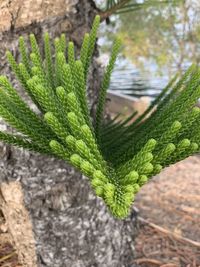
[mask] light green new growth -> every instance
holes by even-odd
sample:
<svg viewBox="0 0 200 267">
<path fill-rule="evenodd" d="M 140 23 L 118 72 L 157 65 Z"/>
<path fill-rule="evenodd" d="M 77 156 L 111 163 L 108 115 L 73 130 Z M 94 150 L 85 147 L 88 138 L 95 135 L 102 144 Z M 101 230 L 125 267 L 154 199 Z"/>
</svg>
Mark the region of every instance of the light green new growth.
<svg viewBox="0 0 200 267">
<path fill-rule="evenodd" d="M 32 100 L 41 112 L 38 116 L 21 98 L 6 77 L 0 75 L 0 116 L 12 127 L 20 133 L 15 135 L 0 131 L 0 140 L 6 143 L 62 159 L 70 163 L 81 171 L 85 175 L 89 177 L 91 185 L 96 194 L 103 199 L 113 215 L 119 218 L 127 217 L 135 195 L 144 184 L 153 176 L 159 173 L 162 169 L 199 151 L 200 141 L 200 109 L 194 106 L 200 96 L 200 72 L 198 67 L 192 65 L 179 81 L 177 75 L 167 86 L 144 113 L 133 121 L 137 113 L 135 112 L 124 121 L 119 121 L 117 115 L 114 119 L 107 121 L 103 120 L 103 113 L 107 91 L 109 87 L 111 75 L 120 46 L 118 40 L 114 44 L 110 60 L 105 72 L 100 90 L 94 122 L 89 115 L 89 111 L 87 95 L 87 78 L 96 40 L 96 36 L 100 21 L 97 15 L 90 33 L 85 35 L 79 58 L 76 57 L 73 42 L 66 43 L 66 38 L 63 33 L 60 38 L 56 38 L 54 42 L 54 49 L 47 32 L 44 36 L 44 57 L 42 56 L 34 34 L 30 35 L 31 52 L 27 50 L 23 36 L 19 40 L 19 48 L 21 56 L 21 63 L 17 63 L 11 53 L 7 51 L 7 57 L 11 67 L 21 85 L 30 96 Z"/>
</svg>

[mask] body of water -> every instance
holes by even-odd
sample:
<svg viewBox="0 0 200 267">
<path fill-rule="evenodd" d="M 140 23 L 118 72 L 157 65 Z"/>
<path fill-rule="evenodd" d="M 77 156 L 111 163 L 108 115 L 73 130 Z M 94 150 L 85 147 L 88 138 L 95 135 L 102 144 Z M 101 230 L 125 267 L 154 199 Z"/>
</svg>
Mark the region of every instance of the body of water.
<svg viewBox="0 0 200 267">
<path fill-rule="evenodd" d="M 120 56 L 116 63 L 116 65 L 111 78 L 110 90 L 113 90 L 123 94 L 129 95 L 135 97 L 149 96 L 149 97 L 153 98 L 157 96 L 161 90 L 165 87 L 168 82 L 169 78 L 166 76 L 162 76 L 158 77 L 153 69 L 153 64 L 151 67 L 151 72 L 145 70 L 141 71 L 140 69 L 133 65 L 129 59 Z"/>
<path fill-rule="evenodd" d="M 158 75 L 157 70 L 155 65 L 147 60 L 145 63 L 146 67 L 142 70 L 136 66 L 127 58 L 121 55 L 119 55 L 115 65 L 115 67 L 111 77 L 111 80 L 109 90 L 113 90 L 115 92 L 131 96 L 137 98 L 144 97 L 142 96 L 147 96 L 153 99 L 163 90 L 168 83 L 172 77 L 168 75 Z M 104 65 L 108 64 L 109 57 L 107 53 L 102 52 L 100 58 L 100 62 Z M 183 72 L 191 65 L 191 62 L 187 62 L 187 63 L 184 67 Z M 174 66 L 173 71 L 174 75 L 179 71 Z"/>
<path fill-rule="evenodd" d="M 100 34 L 99 43 L 101 54 L 100 60 L 105 66 L 108 61 L 114 37 L 117 36 L 121 38 L 123 46 L 123 50 L 116 63 L 111 79 L 110 90 L 135 97 L 149 96 L 154 99 L 159 93 L 168 83 L 177 72 L 182 73 L 193 63 L 198 63 L 200 60 L 200 49 L 199 42 L 200 36 L 199 25 L 199 18 L 197 10 L 200 10 L 200 3 L 195 0 L 186 0 L 177 7 L 171 7 L 167 4 L 163 10 L 156 7 L 152 9 L 124 14 L 119 16 L 117 15 L 111 16 L 109 24 L 103 23 L 100 28 Z M 138 26 L 134 23 L 141 23 L 141 27 Z"/>
</svg>

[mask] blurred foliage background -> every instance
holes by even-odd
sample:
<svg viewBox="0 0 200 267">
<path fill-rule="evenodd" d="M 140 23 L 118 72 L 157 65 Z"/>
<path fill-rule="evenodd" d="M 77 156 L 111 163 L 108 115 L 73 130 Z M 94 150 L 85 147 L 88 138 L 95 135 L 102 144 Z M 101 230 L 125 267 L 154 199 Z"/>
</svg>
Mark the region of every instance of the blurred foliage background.
<svg viewBox="0 0 200 267">
<path fill-rule="evenodd" d="M 175 67 L 179 72 L 186 67 L 189 63 L 193 62 L 198 63 L 200 59 L 200 26 L 199 22 L 200 18 L 200 1 L 190 0 L 186 1 L 181 1 L 177 4 L 168 4 L 164 6 L 158 5 L 141 9 L 134 13 L 125 13 L 120 15 L 119 37 L 120 37 L 125 46 L 124 54 L 129 58 L 137 65 L 143 65 L 144 59 L 148 59 L 153 61 L 156 63 L 158 71 L 162 71 L 162 67 L 165 66 L 165 72 L 167 67 L 168 74 L 171 75 Z"/>
<path fill-rule="evenodd" d="M 140 72 L 143 77 L 142 82 L 144 88 L 149 88 L 153 91 L 153 87 L 164 87 L 165 83 L 177 72 L 182 72 L 193 63 L 199 63 L 200 59 L 200 0 L 174 0 L 162 1 L 148 0 L 144 1 L 134 0 L 111 0 L 103 1 L 97 1 L 98 6 L 102 9 L 103 16 L 109 18 L 106 25 L 102 31 L 103 41 L 101 43 L 101 50 L 105 53 L 110 45 L 109 41 L 113 40 L 116 36 L 121 39 L 123 46 L 121 56 L 127 59 L 126 66 L 131 73 L 131 67 Z M 138 78 L 135 85 L 133 80 L 131 84 L 125 86 L 133 91 L 135 87 L 137 91 Z M 151 86 L 146 82 L 146 78 L 156 84 Z M 119 68 L 116 76 L 120 76 Z M 119 80 L 117 82 L 121 87 Z M 122 66 L 121 71 L 125 68 Z"/>
</svg>

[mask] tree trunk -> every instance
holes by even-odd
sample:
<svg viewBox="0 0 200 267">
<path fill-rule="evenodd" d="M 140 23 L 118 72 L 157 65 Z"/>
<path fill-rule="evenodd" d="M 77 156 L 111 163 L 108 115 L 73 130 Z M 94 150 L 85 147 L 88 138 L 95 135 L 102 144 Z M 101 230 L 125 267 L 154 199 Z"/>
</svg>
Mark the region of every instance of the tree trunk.
<svg viewBox="0 0 200 267">
<path fill-rule="evenodd" d="M 133 238 L 134 234 L 134 222 L 132 217 L 122 221 L 113 219 L 100 199 L 95 196 L 89 185 L 88 180 L 64 162 L 46 156 L 30 153 L 21 149 L 15 149 L 2 144 L 0 148 L 0 205 L 5 217 L 22 265 L 29 267 L 43 266 L 56 267 L 126 267 L 131 266 L 134 254 Z M 0 7 L 0 74 L 5 73 L 11 77 L 5 58 L 6 49 L 12 50 L 17 59 L 17 41 L 20 34 L 26 36 L 31 32 L 35 33 L 38 40 L 42 39 L 43 32 L 48 31 L 53 38 L 63 32 L 79 47 L 84 33 L 89 30 L 96 11 L 92 0 L 47 0 L 12 0 L 4 0 Z M 93 93 L 90 101 L 94 101 L 97 91 L 99 78 L 98 69 L 94 62 L 92 85 Z M 1 123 L 0 127 L 6 129 L 5 125 Z"/>
</svg>

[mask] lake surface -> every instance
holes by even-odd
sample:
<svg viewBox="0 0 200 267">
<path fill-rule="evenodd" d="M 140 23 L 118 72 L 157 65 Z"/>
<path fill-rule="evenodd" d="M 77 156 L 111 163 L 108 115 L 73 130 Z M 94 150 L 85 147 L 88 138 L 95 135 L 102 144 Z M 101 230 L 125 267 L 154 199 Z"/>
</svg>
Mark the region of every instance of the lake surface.
<svg viewBox="0 0 200 267">
<path fill-rule="evenodd" d="M 116 92 L 132 96 L 138 98 L 138 97 L 147 96 L 153 99 L 160 93 L 163 88 L 167 85 L 171 78 L 169 75 L 158 75 L 155 65 L 146 61 L 146 66 L 148 66 L 148 71 L 143 69 L 143 70 L 140 69 L 133 64 L 132 64 L 130 60 L 121 56 L 120 55 L 117 61 L 113 72 L 111 77 L 110 90 L 114 90 Z M 191 64 L 191 62 L 186 62 L 188 63 L 183 66 L 182 71 L 185 71 Z M 175 75 L 179 70 L 174 67 L 173 71 Z"/>
<path fill-rule="evenodd" d="M 132 96 L 138 98 L 143 96 L 147 96 L 154 99 L 168 83 L 172 77 L 168 75 L 159 75 L 157 71 L 157 66 L 148 60 L 144 61 L 145 69 L 141 69 L 136 66 L 127 58 L 121 55 L 119 55 L 115 65 L 115 67 L 111 77 L 110 87 L 109 89 L 119 93 Z M 109 57 L 108 53 L 102 52 L 100 54 L 100 62 L 104 65 L 108 64 Z M 182 68 L 182 71 L 185 71 L 192 63 L 187 61 Z M 100 43 L 101 46 L 105 44 L 107 39 L 101 38 Z M 176 74 L 179 70 L 175 67 L 173 67 L 173 73 Z"/>
<path fill-rule="evenodd" d="M 149 97 L 153 98 L 157 96 L 160 91 L 164 88 L 167 83 L 169 79 L 167 76 L 162 76 L 158 77 L 153 69 L 153 66 L 151 66 L 151 73 L 150 73 L 146 71 L 142 71 L 131 63 L 129 59 L 121 57 L 120 56 L 116 63 L 116 65 L 111 78 L 110 90 L 113 90 L 120 93 L 129 95 L 135 97 L 149 96 Z"/>
<path fill-rule="evenodd" d="M 112 75 L 109 89 L 115 92 L 127 95 L 138 98 L 144 96 L 148 96 L 152 99 L 156 97 L 159 93 L 166 85 L 170 79 L 168 75 L 157 75 L 157 67 L 151 62 L 150 64 L 149 60 L 145 60 L 144 63 L 148 70 L 144 69 L 142 70 L 133 64 L 130 59 L 122 55 L 122 52 L 118 57 Z M 98 42 L 100 53 L 100 61 L 103 66 L 106 66 L 108 63 L 110 54 L 112 47 L 112 42 L 109 37 L 109 32 L 115 32 L 117 35 L 117 27 L 110 26 L 103 23 L 100 29 L 100 36 Z M 114 22 L 116 17 L 113 17 Z M 103 48 L 106 46 L 106 49 Z"/>
<path fill-rule="evenodd" d="M 111 77 L 110 90 L 135 97 L 149 96 L 153 100 L 168 83 L 171 78 L 178 72 L 184 72 L 191 64 L 200 62 L 200 46 L 198 45 L 200 40 L 199 22 L 198 7 L 200 11 L 200 3 L 193 0 L 184 2 L 179 8 L 173 8 L 174 16 L 168 17 L 167 31 L 162 23 L 166 22 L 164 17 L 161 16 L 160 20 L 155 20 L 156 14 L 150 9 L 146 14 L 152 18 L 153 24 L 144 23 L 144 31 L 141 27 L 141 35 L 145 35 L 141 43 L 137 43 L 138 34 L 136 26 L 134 31 L 130 19 L 134 16 L 138 15 L 137 12 L 134 13 L 121 16 L 111 16 L 110 20 L 110 24 L 106 25 L 105 23 L 101 24 L 100 31 L 100 37 L 98 42 L 100 47 L 100 60 L 105 66 L 108 61 L 114 37 L 118 35 L 123 36 L 124 31 L 126 39 L 130 37 L 130 40 L 121 40 L 125 49 L 129 44 L 129 52 L 135 44 L 133 54 L 122 53 L 119 56 L 114 70 Z M 140 50 L 143 45 L 146 49 L 142 55 L 138 56 L 133 56 L 135 51 Z M 155 42 L 150 39 L 157 31 L 160 31 L 159 39 Z M 164 60 L 159 66 L 155 60 L 160 58 Z M 145 21 L 145 16 L 141 14 L 140 19 Z M 143 68 L 140 64 L 134 64 L 138 61 L 142 61 Z M 184 19 L 182 18 L 183 14 L 182 10 L 186 11 Z M 148 30 L 152 33 L 150 37 L 147 35 Z M 164 49 L 159 50 L 160 46 Z"/>
</svg>

